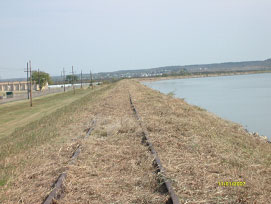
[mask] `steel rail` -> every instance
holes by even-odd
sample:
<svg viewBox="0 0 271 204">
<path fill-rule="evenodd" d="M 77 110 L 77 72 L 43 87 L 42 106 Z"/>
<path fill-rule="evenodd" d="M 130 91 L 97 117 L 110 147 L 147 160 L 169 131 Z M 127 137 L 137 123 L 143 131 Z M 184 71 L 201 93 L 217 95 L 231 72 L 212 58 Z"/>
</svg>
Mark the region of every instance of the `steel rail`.
<svg viewBox="0 0 271 204">
<path fill-rule="evenodd" d="M 69 169 L 65 169 L 67 170 L 61 173 L 57 180 L 55 182 L 53 186 L 54 186 L 50 193 L 49 194 L 45 199 L 43 202 L 43 204 L 52 204 L 55 199 L 59 199 L 61 195 L 63 189 L 63 185 L 65 180 L 67 176 L 67 171 Z M 72 164 L 78 157 L 81 151 L 81 145 L 79 145 L 73 153 L 71 159 L 68 164 Z M 94 125 L 96 124 L 96 120 L 93 120 L 91 126 L 88 130 L 86 135 L 82 138 L 85 139 L 90 136 L 91 133 L 94 129 Z"/>
<path fill-rule="evenodd" d="M 142 143 L 147 145 L 151 153 L 154 157 L 154 164 L 153 164 L 156 169 L 156 173 L 161 176 L 161 181 L 164 183 L 161 185 L 160 192 L 165 193 L 163 192 L 167 192 L 168 193 L 170 197 L 168 201 L 165 203 L 170 204 L 180 204 L 180 203 L 179 199 L 174 190 L 170 181 L 166 176 L 166 171 L 163 166 L 157 152 L 155 150 L 149 138 L 149 135 L 147 130 L 140 116 L 139 115 L 137 110 L 132 100 L 131 94 L 129 92 L 129 98 L 131 106 L 136 118 L 139 122 L 140 127 L 141 125 L 143 135 L 142 138 Z"/>
</svg>

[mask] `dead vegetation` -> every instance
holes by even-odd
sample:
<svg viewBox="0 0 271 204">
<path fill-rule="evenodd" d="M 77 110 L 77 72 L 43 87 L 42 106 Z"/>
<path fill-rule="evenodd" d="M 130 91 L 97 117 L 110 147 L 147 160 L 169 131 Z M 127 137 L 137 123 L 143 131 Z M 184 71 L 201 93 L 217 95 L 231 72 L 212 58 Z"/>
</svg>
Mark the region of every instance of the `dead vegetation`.
<svg viewBox="0 0 271 204">
<path fill-rule="evenodd" d="M 270 193 L 271 189 L 271 158 L 270 154 L 271 150 L 271 146 L 263 140 L 249 134 L 239 125 L 222 119 L 214 115 L 196 107 L 189 105 L 182 100 L 161 94 L 158 92 L 145 87 L 137 82 L 134 82 L 129 84 L 129 88 L 134 97 L 134 102 L 148 129 L 152 141 L 166 169 L 180 200 L 184 203 L 270 203 L 271 199 Z M 242 187 L 226 186 L 219 186 L 217 182 L 238 182 L 239 180 L 247 183 Z"/>
<path fill-rule="evenodd" d="M 157 192 L 158 185 L 156 180 L 156 176 L 152 164 L 152 159 L 146 147 L 141 144 L 141 139 L 140 135 L 142 131 L 139 127 L 134 117 L 129 104 L 128 92 L 125 88 L 123 82 L 120 82 L 117 88 L 104 97 L 103 101 L 94 108 L 94 114 L 98 115 L 95 129 L 91 135 L 83 145 L 83 149 L 76 165 L 71 165 L 65 187 L 65 195 L 58 203 L 140 203 L 165 203 L 168 197 Z"/>
<path fill-rule="evenodd" d="M 6 148 L 1 150 L 2 157 L 0 163 L 1 176 L 6 174 L 7 178 L 7 182 L 0 190 L 0 203 L 41 203 L 51 189 L 51 187 L 58 175 L 64 171 L 71 156 L 74 151 L 79 144 L 79 138 L 85 135 L 84 129 L 90 126 L 91 121 L 94 116 L 89 112 L 85 111 L 89 109 L 89 105 L 99 99 L 104 90 L 98 90 L 80 99 L 81 100 L 60 109 L 56 112 L 17 130 L 4 145 L 9 146 L 11 151 L 7 152 Z M 16 143 L 18 137 L 26 146 L 24 149 L 19 145 L 23 143 Z M 87 100 L 90 104 L 85 104 Z M 16 138 L 12 141 L 12 137 Z M 20 132 L 24 134 L 19 135 Z"/>
<path fill-rule="evenodd" d="M 271 167 L 270 145 L 260 138 L 249 134 L 240 126 L 231 122 L 223 120 L 204 110 L 187 104 L 183 100 L 168 96 L 147 88 L 135 81 L 129 80 L 123 80 L 107 87 L 80 100 L 80 105 L 72 108 L 64 109 L 68 112 L 63 115 L 64 123 L 57 118 L 50 117 L 52 129 L 42 123 L 38 123 L 32 128 L 26 127 L 22 131 L 30 137 L 33 132 L 43 139 L 33 143 L 25 149 L 15 152 L 1 160 L 1 167 L 7 171 L 11 170 L 7 184 L 0 188 L 0 203 L 41 203 L 48 193 L 59 174 L 67 170 L 68 174 L 64 187 L 64 193 L 56 203 L 165 203 L 168 196 L 158 193 L 159 184 L 152 165 L 153 159 L 147 148 L 141 144 L 142 131 L 133 115 L 129 102 L 128 89 L 132 95 L 135 105 L 150 135 L 150 139 L 159 155 L 174 188 L 182 203 L 269 203 L 271 199 Z M 76 162 L 68 163 L 73 152 L 80 143 L 82 150 Z M 245 186 L 219 186 L 217 182 L 237 182 L 239 181 L 246 182 Z M 95 129 L 89 137 L 83 140 L 82 139 L 94 118 L 96 119 Z"/>
<path fill-rule="evenodd" d="M 18 163 L 14 173 L 5 186 L 1 190 L 1 201 L 5 203 L 41 203 L 51 190 L 53 184 L 60 173 L 67 170 L 68 174 L 65 184 L 63 196 L 55 203 L 165 203 L 168 197 L 157 192 L 157 184 L 151 157 L 145 146 L 141 145 L 140 131 L 130 108 L 128 97 L 128 92 L 120 81 L 119 86 L 110 85 L 111 88 L 103 90 L 98 94 L 90 96 L 80 103 L 80 108 L 65 116 L 73 119 L 66 124 L 56 121 L 57 135 L 43 144 L 38 145 L 14 155 L 14 157 L 8 157 L 10 162 L 9 165 Z M 86 134 L 86 130 L 95 116 L 96 120 L 96 127 L 91 136 L 84 140 L 80 139 Z M 79 144 L 82 145 L 82 150 L 76 163 L 69 163 L 70 157 Z M 48 129 L 48 135 L 51 129 Z M 38 125 L 37 129 L 41 129 Z"/>
</svg>

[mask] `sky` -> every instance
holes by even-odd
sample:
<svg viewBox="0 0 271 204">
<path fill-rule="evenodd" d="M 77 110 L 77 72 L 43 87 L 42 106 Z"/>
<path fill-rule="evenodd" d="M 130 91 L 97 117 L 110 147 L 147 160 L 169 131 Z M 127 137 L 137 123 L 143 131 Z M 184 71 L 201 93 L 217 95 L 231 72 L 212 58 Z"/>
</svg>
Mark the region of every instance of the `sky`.
<svg viewBox="0 0 271 204">
<path fill-rule="evenodd" d="M 65 68 L 66 74 L 70 73 L 73 65 L 76 73 L 89 73 L 90 68 L 93 73 L 131 69 L 140 69 L 176 65 L 215 63 L 233 61 L 243 61 L 264 60 L 271 57 L 271 28 L 270 24 L 271 16 L 271 0 L 265 0 L 122 0 L 0 0 L 0 79 L 26 76 L 25 70 L 27 61 L 31 60 L 33 69 L 47 72 L 54 76 L 61 74 L 61 70 Z"/>
</svg>

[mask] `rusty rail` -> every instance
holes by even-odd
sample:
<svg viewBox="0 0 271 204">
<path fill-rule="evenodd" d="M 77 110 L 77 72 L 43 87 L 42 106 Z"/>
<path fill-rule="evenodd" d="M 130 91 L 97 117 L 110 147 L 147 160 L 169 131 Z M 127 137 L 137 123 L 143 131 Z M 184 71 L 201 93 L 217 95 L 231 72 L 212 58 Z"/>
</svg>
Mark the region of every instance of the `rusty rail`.
<svg viewBox="0 0 271 204">
<path fill-rule="evenodd" d="M 149 149 L 151 153 L 154 157 L 154 164 L 153 164 L 156 169 L 156 173 L 161 176 L 161 180 L 163 184 L 161 185 L 160 192 L 164 193 L 164 192 L 168 193 L 170 197 L 168 201 L 165 203 L 170 204 L 180 204 L 179 199 L 175 193 L 175 192 L 170 181 L 168 180 L 166 176 L 166 172 L 162 164 L 157 152 L 155 150 L 149 138 L 149 135 L 147 130 L 143 123 L 141 118 L 138 113 L 134 104 L 132 100 L 131 94 L 129 92 L 129 96 L 131 107 L 134 113 L 136 118 L 139 122 L 139 124 L 142 129 L 143 136 L 142 137 L 142 143 L 148 146 Z"/>
<path fill-rule="evenodd" d="M 62 173 L 61 173 L 57 180 L 55 182 L 53 186 L 54 186 L 52 190 L 49 194 L 45 199 L 43 203 L 44 204 L 52 204 L 55 199 L 59 199 L 61 195 L 63 188 L 63 184 L 67 176 L 67 170 Z M 68 164 L 72 164 L 78 157 L 81 151 L 81 145 L 79 145 L 73 153 L 71 159 Z M 88 130 L 87 134 L 82 138 L 85 139 L 90 136 L 91 133 L 94 129 L 94 125 L 96 124 L 96 120 L 93 120 L 91 126 Z"/>
<path fill-rule="evenodd" d="M 63 186 L 63 183 L 67 175 L 66 171 L 65 173 L 64 171 L 58 178 L 55 184 L 53 189 L 47 197 L 43 203 L 44 204 L 51 204 L 55 198 L 56 198 L 61 195 L 60 194 L 60 193 Z"/>
</svg>

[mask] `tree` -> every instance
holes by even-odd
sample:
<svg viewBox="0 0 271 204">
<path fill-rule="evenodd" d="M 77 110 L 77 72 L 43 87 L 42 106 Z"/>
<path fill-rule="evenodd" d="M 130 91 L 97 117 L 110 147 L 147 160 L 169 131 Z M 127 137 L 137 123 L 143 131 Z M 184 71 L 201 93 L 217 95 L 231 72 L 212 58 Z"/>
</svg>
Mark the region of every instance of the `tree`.
<svg viewBox="0 0 271 204">
<path fill-rule="evenodd" d="M 185 76 L 190 74 L 186 68 L 182 69 L 181 69 L 178 74 L 178 75 Z"/>
<path fill-rule="evenodd" d="M 78 76 L 74 75 L 67 75 L 66 77 L 66 81 L 70 82 L 68 83 L 76 82 L 78 80 Z"/>
<path fill-rule="evenodd" d="M 36 84 L 39 84 L 40 91 L 45 85 L 46 87 L 47 82 L 49 85 L 51 82 L 51 78 L 49 74 L 45 72 L 39 71 L 33 71 L 32 74 L 32 81 L 36 82 Z"/>
</svg>

